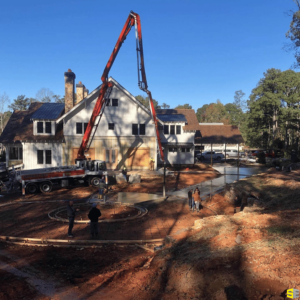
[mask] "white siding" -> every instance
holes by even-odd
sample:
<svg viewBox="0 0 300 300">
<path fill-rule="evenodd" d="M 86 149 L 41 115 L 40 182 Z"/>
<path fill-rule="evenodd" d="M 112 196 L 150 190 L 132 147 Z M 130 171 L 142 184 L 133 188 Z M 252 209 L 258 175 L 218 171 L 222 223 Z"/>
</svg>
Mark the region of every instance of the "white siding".
<svg viewBox="0 0 300 300">
<path fill-rule="evenodd" d="M 23 159 L 24 169 L 32 169 L 48 167 L 52 167 L 61 166 L 62 164 L 62 144 L 58 143 L 22 143 L 23 147 Z M 52 150 L 52 164 L 45 164 L 45 160 L 44 159 L 44 164 L 37 164 L 37 150 Z"/>
<path fill-rule="evenodd" d="M 191 152 L 180 152 L 180 148 L 177 149 L 179 149 L 178 152 L 169 152 L 169 149 L 165 147 L 164 152 L 165 160 L 167 164 L 172 164 L 170 165 L 179 164 L 194 164 L 194 152 L 193 148 L 189 151 Z"/>
<path fill-rule="evenodd" d="M 99 124 L 95 137 L 99 136 L 103 137 L 126 136 L 132 136 L 132 124 L 146 124 L 146 129 L 145 136 L 155 136 L 155 127 L 149 114 L 148 114 L 135 103 L 125 94 L 114 85 L 110 98 L 118 99 L 118 107 L 107 106 Z M 87 104 L 86 108 L 75 110 L 68 116 L 65 118 L 64 131 L 64 136 L 84 136 L 82 135 L 76 134 L 76 122 L 88 123 L 98 96 L 97 92 L 91 101 Z M 108 123 L 115 123 L 115 130 L 108 130 Z"/>
<path fill-rule="evenodd" d="M 170 134 L 166 135 L 165 135 L 163 131 L 160 131 L 160 135 L 161 141 L 162 143 L 166 142 L 173 143 L 190 143 L 194 144 L 194 139 L 195 133 L 193 132 L 184 132 L 183 128 L 182 127 L 186 124 L 178 123 L 164 123 L 164 125 L 169 125 L 169 134 L 170 132 L 170 127 L 171 125 L 175 125 L 175 134 L 173 135 Z M 181 125 L 181 134 L 176 134 L 176 129 L 176 125 Z"/>
</svg>

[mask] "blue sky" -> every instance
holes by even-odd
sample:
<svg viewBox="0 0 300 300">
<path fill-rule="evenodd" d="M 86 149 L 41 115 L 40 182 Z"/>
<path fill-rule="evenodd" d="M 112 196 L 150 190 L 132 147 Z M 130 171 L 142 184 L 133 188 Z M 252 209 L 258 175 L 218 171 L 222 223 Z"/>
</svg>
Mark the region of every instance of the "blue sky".
<svg viewBox="0 0 300 300">
<path fill-rule="evenodd" d="M 232 102 L 236 90 L 243 90 L 247 98 L 267 68 L 289 69 L 294 62 L 293 52 L 287 53 L 282 49 L 287 40 L 284 35 L 289 28 L 291 17 L 285 14 L 290 10 L 297 10 L 292 0 L 227 0 L 204 1 L 200 0 L 162 0 L 132 1 L 128 0 L 100 1 L 93 0 L 33 1 L 2 0 L 0 15 L 0 94 L 7 93 L 11 100 L 22 94 L 34 98 L 39 89 L 45 87 L 62 96 L 64 92 L 64 73 L 70 67 L 76 75 L 76 82 L 81 81 L 91 91 L 101 83 L 100 77 L 127 17 L 131 9 L 141 15 L 146 71 L 149 88 L 153 96 L 160 104 L 164 102 L 173 107 L 179 104 L 189 103 L 196 110 L 203 105 L 220 99 L 222 103 Z M 132 30 L 121 49 L 110 74 L 130 92 L 134 95 L 143 94 L 138 88 L 134 29 Z"/>
</svg>

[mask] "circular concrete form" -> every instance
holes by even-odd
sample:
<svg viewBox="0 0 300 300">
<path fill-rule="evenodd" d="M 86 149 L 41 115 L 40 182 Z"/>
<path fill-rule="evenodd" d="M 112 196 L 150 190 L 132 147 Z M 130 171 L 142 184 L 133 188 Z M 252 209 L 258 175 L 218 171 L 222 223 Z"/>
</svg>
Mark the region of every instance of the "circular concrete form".
<svg viewBox="0 0 300 300">
<path fill-rule="evenodd" d="M 142 217 L 146 215 L 148 211 L 146 208 L 138 206 L 119 203 L 99 203 L 98 201 L 97 205 L 99 205 L 103 216 L 103 211 L 107 209 L 107 208 L 115 211 L 115 209 L 120 209 L 120 207 L 124 208 L 128 211 L 115 215 L 119 215 L 119 218 L 107 219 L 101 219 L 97 222 L 101 223 L 105 223 L 122 222 L 131 220 L 135 220 Z M 66 216 L 67 207 L 64 207 L 53 210 L 48 213 L 48 217 L 53 220 L 57 221 L 66 222 L 70 222 Z M 91 221 L 87 217 L 87 212 L 91 207 L 91 203 L 87 204 L 80 204 L 74 205 L 75 209 L 81 207 L 86 214 L 86 219 L 76 220 L 75 218 L 74 223 L 88 224 Z M 112 218 L 115 214 L 111 215 Z M 78 215 L 75 217 L 80 218 Z M 126 214 L 128 216 L 123 216 Z M 133 216 L 130 214 L 134 214 Z"/>
</svg>

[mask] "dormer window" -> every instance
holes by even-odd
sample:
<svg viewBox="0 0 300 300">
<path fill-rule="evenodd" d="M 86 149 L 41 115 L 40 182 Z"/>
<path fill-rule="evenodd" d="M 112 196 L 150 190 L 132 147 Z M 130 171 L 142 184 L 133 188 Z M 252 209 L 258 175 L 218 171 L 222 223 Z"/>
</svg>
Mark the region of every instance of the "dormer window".
<svg viewBox="0 0 300 300">
<path fill-rule="evenodd" d="M 49 134 L 53 133 L 51 131 L 51 122 L 45 122 L 45 133 Z"/>
<path fill-rule="evenodd" d="M 37 133 L 43 133 L 43 122 L 37 122 Z"/>
<path fill-rule="evenodd" d="M 35 134 L 40 135 L 52 135 L 55 130 L 52 126 L 53 125 L 51 121 L 34 121 L 34 130 Z"/>
</svg>

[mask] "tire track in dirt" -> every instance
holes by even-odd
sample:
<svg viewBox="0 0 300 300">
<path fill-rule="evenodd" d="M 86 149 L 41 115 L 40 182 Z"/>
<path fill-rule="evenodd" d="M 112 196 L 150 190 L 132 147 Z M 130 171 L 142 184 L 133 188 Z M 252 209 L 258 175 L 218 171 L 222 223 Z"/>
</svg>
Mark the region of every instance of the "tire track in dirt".
<svg viewBox="0 0 300 300">
<path fill-rule="evenodd" d="M 36 270 L 32 267 L 29 264 L 26 260 L 11 254 L 4 250 L 0 250 L 0 269 L 10 273 L 18 277 L 25 279 L 27 283 L 44 296 L 50 297 L 54 300 L 74 300 L 81 299 L 78 295 L 74 290 L 61 288 L 55 288 L 60 284 L 52 280 L 44 280 L 40 277 L 47 277 L 40 273 L 40 271 Z M 38 278 L 34 275 L 38 273 Z M 4 262 L 3 260 L 8 261 L 12 262 Z M 12 266 L 16 264 L 16 267 Z"/>
</svg>

